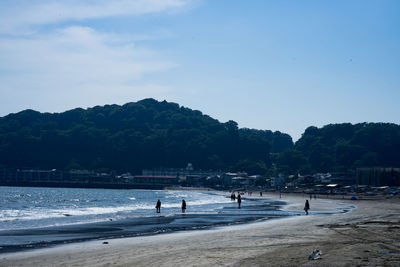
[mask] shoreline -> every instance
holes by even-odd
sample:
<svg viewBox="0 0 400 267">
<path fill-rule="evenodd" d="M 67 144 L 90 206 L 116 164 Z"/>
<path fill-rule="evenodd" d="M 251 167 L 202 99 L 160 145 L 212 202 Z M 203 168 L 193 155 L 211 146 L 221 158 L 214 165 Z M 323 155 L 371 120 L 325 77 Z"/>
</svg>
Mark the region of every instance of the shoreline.
<svg viewBox="0 0 400 267">
<path fill-rule="evenodd" d="M 16 253 L 20 252 L 54 247 L 66 244 L 84 242 L 95 240 L 103 240 L 119 238 L 126 238 L 142 236 L 147 236 L 185 231 L 192 231 L 208 229 L 212 229 L 217 227 L 250 223 L 255 221 L 266 220 L 277 217 L 284 216 L 291 216 L 286 212 L 279 212 L 284 202 L 274 201 L 269 198 L 245 198 L 245 204 L 241 209 L 237 209 L 237 205 L 233 202 L 222 204 L 223 208 L 218 208 L 218 212 L 213 212 L 213 209 L 209 210 L 201 211 L 194 206 L 185 215 L 178 212 L 167 210 L 166 213 L 156 214 L 148 214 L 145 216 L 133 216 L 129 215 L 118 219 L 105 217 L 93 222 L 68 223 L 64 224 L 54 224 L 54 225 L 5 230 L 0 231 L 0 255 L 8 253 Z M 202 192 L 223 197 L 229 199 L 227 192 L 212 192 L 207 190 Z"/>
<path fill-rule="evenodd" d="M 124 265 L 137 266 L 151 265 L 162 266 L 200 266 L 213 265 L 256 266 L 278 266 L 325 265 L 332 266 L 377 265 L 398 266 L 400 262 L 399 222 L 400 206 L 400 199 L 365 201 L 358 201 L 323 199 L 310 201 L 312 212 L 331 210 L 339 205 L 357 205 L 350 212 L 327 215 L 322 214 L 306 216 L 295 216 L 245 224 L 220 227 L 207 230 L 184 231 L 165 234 L 117 239 L 97 240 L 42 249 L 32 251 L 0 255 L 0 266 L 26 266 L 30 265 L 49 266 L 74 265 L 79 266 L 103 266 L 107 265 L 118 266 Z M 301 211 L 306 198 L 298 196 L 286 196 L 279 200 L 287 202 L 286 208 L 293 211 Z M 313 249 L 319 249 L 323 252 L 321 260 L 308 261 L 308 256 Z"/>
</svg>

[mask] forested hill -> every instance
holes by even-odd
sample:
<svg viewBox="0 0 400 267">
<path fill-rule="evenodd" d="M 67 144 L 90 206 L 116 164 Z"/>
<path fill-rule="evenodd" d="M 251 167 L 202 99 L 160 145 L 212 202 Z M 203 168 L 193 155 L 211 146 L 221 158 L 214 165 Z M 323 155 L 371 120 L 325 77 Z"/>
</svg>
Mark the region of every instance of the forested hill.
<svg viewBox="0 0 400 267">
<path fill-rule="evenodd" d="M 291 173 L 306 173 L 353 170 L 358 167 L 400 167 L 400 125 L 389 123 L 362 123 L 353 125 L 349 123 L 333 124 L 327 125 L 321 128 L 313 127 L 307 128 L 301 138 L 297 141 L 293 150 L 287 151 L 279 155 L 278 162 L 279 169 Z"/>
<path fill-rule="evenodd" d="M 238 129 L 238 125 L 233 121 L 222 123 L 198 111 L 183 107 L 175 103 L 159 102 L 153 99 L 146 99 L 135 103 L 129 103 L 122 106 L 116 105 L 97 106 L 89 109 L 75 109 L 61 113 L 42 113 L 31 110 L 27 110 L 0 118 L 0 166 L 9 168 L 78 169 L 129 171 L 139 173 L 143 168 L 166 167 L 184 167 L 190 161 L 197 169 L 245 170 L 251 173 L 265 173 L 269 166 L 269 152 L 278 153 L 294 147 L 291 137 L 285 133 L 248 129 Z"/>
</svg>

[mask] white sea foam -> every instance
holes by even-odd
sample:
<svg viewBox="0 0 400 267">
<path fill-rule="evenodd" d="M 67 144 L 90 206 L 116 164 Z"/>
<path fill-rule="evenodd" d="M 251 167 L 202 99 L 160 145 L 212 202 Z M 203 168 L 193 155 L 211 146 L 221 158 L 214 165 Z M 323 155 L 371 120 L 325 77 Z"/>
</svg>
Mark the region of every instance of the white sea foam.
<svg viewBox="0 0 400 267">
<path fill-rule="evenodd" d="M 87 216 L 91 215 L 114 214 L 120 212 L 125 212 L 141 210 L 154 210 L 154 204 L 144 204 L 136 203 L 138 204 L 119 206 L 95 207 L 83 207 L 79 208 L 75 205 L 72 205 L 71 208 L 59 209 L 53 209 L 37 208 L 18 210 L 11 210 L 9 209 L 0 211 L 0 221 L 25 220 L 37 220 L 49 218 L 53 218 L 69 216 Z M 203 199 L 191 201 L 187 201 L 188 207 L 193 206 L 197 206 L 213 204 L 218 204 L 229 203 L 230 200 L 223 198 L 212 198 L 208 199 Z M 162 208 L 181 208 L 181 202 L 176 202 L 174 203 L 162 203 Z"/>
<path fill-rule="evenodd" d="M 224 196 L 204 193 L 184 191 L 136 191 L 132 190 L 126 191 L 123 190 L 119 191 L 95 190 L 85 191 L 81 189 L 51 189 L 55 192 L 49 192 L 48 189 L 30 189 L 16 188 L 15 191 L 24 191 L 22 192 L 14 192 L 7 196 L 3 194 L 4 198 L 3 205 L 0 201 L 0 230 L 5 229 L 11 229 L 23 227 L 32 227 L 48 225 L 61 225 L 96 221 L 100 221 L 111 218 L 115 219 L 133 217 L 154 216 L 155 208 L 155 203 L 158 198 L 161 200 L 164 215 L 172 215 L 180 212 L 182 198 L 186 200 L 188 208 L 187 212 L 212 212 L 222 208 L 232 201 Z M 26 190 L 32 190 L 33 194 L 27 194 Z"/>
<path fill-rule="evenodd" d="M 4 210 L 0 212 L 0 221 L 21 220 L 36 220 L 41 219 L 62 217 L 69 216 L 81 216 L 94 215 L 111 214 L 115 213 L 128 211 L 143 210 L 154 209 L 154 205 L 137 204 L 139 205 L 134 205 L 114 207 L 96 207 L 60 209 L 42 209 L 20 210 Z"/>
</svg>

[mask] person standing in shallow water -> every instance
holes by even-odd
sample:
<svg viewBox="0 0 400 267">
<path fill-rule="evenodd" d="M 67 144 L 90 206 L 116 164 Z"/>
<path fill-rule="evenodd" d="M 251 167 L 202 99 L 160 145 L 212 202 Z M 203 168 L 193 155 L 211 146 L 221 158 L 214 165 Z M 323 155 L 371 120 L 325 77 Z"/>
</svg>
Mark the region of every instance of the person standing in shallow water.
<svg viewBox="0 0 400 267">
<path fill-rule="evenodd" d="M 156 212 L 159 213 L 160 213 L 161 206 L 161 202 L 158 198 L 158 200 L 156 204 Z"/>
<path fill-rule="evenodd" d="M 240 210 L 241 206 L 241 197 L 240 192 L 237 197 L 238 207 Z"/>
<path fill-rule="evenodd" d="M 186 207 L 186 202 L 183 198 L 182 203 L 182 207 L 181 205 L 182 211 L 182 213 L 185 213 Z"/>
<path fill-rule="evenodd" d="M 308 210 L 310 210 L 310 207 L 309 202 L 310 201 L 306 200 L 304 209 L 306 213 L 307 216 L 308 214 Z"/>
</svg>

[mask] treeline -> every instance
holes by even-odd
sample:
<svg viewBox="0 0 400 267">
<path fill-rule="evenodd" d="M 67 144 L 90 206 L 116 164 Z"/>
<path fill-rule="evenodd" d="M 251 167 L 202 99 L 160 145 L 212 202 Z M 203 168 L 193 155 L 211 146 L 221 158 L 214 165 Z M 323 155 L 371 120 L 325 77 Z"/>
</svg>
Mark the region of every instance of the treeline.
<svg viewBox="0 0 400 267">
<path fill-rule="evenodd" d="M 76 169 L 87 169 L 101 171 L 127 171 L 138 173 L 145 168 L 170 167 L 183 167 L 190 161 L 197 169 L 232 170 L 244 170 L 251 174 L 266 173 L 271 167 L 270 153 L 280 153 L 293 148 L 292 138 L 284 133 L 243 128 L 239 129 L 237 123 L 233 121 L 222 123 L 198 111 L 183 107 L 175 103 L 159 102 L 153 99 L 146 99 L 135 103 L 129 103 L 122 106 L 116 105 L 97 106 L 89 109 L 75 109 L 61 113 L 42 113 L 31 110 L 27 110 L 0 118 L 0 167 L 7 168 Z"/>
<path fill-rule="evenodd" d="M 142 169 L 165 167 L 184 167 L 189 162 L 193 163 L 196 169 L 211 170 L 246 171 L 250 174 L 307 173 L 353 170 L 358 167 L 400 167 L 400 126 L 392 123 L 331 124 L 321 128 L 309 127 L 294 145 L 289 135 L 279 132 L 241 128 L 233 121 L 222 123 L 198 111 L 183 107 L 175 103 L 159 102 L 153 99 L 146 99 L 135 103 L 129 103 L 122 106 L 116 105 L 97 106 L 89 109 L 75 109 L 61 113 L 42 113 L 31 110 L 27 110 L 0 118 L 0 168 L 68 169 L 86 169 L 98 171 L 110 171 L 140 173 Z"/>
<path fill-rule="evenodd" d="M 313 127 L 307 128 L 302 136 L 296 143 L 293 149 L 283 152 L 276 158 L 278 171 L 290 173 L 309 173 L 335 171 L 342 171 L 353 170 L 358 167 L 400 167 L 400 126 L 392 123 L 362 123 L 353 125 L 349 123 L 333 124 L 327 125 L 321 128 Z"/>
</svg>

